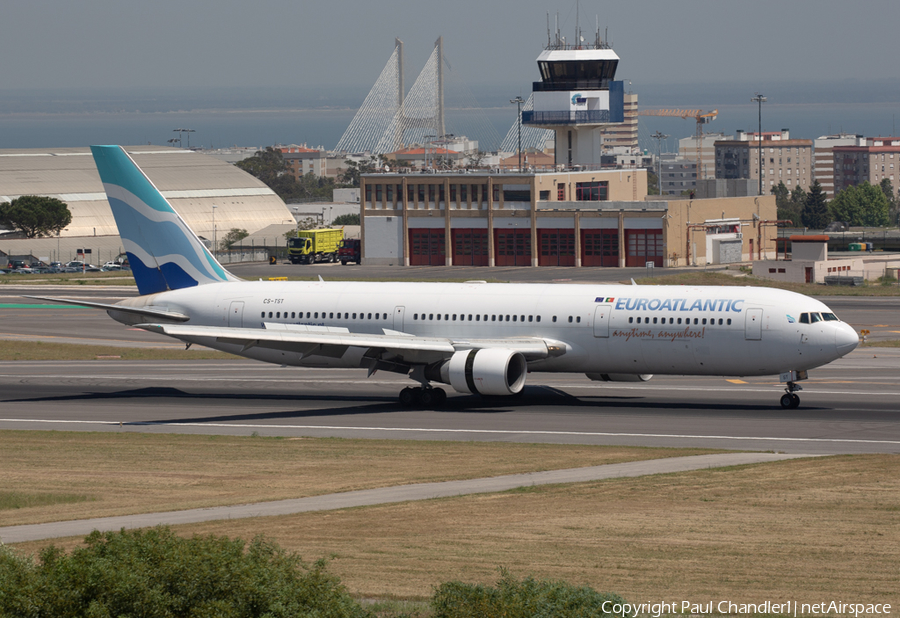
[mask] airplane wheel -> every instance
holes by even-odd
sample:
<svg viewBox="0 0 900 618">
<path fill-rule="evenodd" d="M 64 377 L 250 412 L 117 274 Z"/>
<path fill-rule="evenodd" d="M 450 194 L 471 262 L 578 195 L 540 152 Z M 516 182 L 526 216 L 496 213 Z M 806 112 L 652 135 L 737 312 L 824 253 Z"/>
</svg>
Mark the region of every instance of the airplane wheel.
<svg viewBox="0 0 900 618">
<path fill-rule="evenodd" d="M 445 391 L 441 388 L 432 388 L 432 393 L 434 400 L 433 405 L 435 408 L 439 408 L 443 406 L 446 400 L 447 396 Z"/>
<path fill-rule="evenodd" d="M 422 389 L 419 395 L 419 401 L 423 407 L 428 408 L 435 406 L 435 404 L 437 397 L 434 392 L 435 389 Z"/>
<path fill-rule="evenodd" d="M 780 400 L 781 406 L 786 409 L 789 409 L 795 407 L 793 399 L 794 395 L 785 393 Z M 797 402 L 799 405 L 799 398 L 797 398 Z"/>
<path fill-rule="evenodd" d="M 399 400 L 402 405 L 408 407 L 412 407 L 416 401 L 416 389 L 410 387 L 402 389 L 399 395 Z"/>
<path fill-rule="evenodd" d="M 791 396 L 791 408 L 794 409 L 798 408 L 800 403 L 800 399 L 798 395 L 792 393 L 790 396 Z"/>
</svg>

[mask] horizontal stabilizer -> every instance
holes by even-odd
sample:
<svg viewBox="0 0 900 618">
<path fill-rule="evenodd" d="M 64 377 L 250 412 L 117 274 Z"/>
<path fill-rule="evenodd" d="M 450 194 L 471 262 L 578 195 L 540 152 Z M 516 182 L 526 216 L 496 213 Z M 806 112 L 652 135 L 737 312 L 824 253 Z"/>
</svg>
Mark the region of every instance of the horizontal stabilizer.
<svg viewBox="0 0 900 618">
<path fill-rule="evenodd" d="M 114 311 L 156 319 L 163 319 L 181 322 L 187 322 L 191 317 L 182 313 L 160 308 L 144 307 L 136 307 L 114 304 L 101 303 L 79 300 L 60 298 L 33 296 L 26 295 L 22 297 L 38 300 L 62 304 Z"/>
</svg>

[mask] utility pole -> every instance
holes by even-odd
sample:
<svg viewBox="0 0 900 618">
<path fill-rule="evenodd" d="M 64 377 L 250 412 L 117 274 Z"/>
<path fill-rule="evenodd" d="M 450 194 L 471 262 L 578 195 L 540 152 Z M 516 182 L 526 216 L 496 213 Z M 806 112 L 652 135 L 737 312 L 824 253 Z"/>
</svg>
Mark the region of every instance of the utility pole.
<svg viewBox="0 0 900 618">
<path fill-rule="evenodd" d="M 662 196 L 661 168 L 661 141 L 668 138 L 670 135 L 663 134 L 659 131 L 657 131 L 650 137 L 658 141 L 657 174 L 658 194 Z"/>
<path fill-rule="evenodd" d="M 757 92 L 755 97 L 750 100 L 753 102 L 757 102 L 759 109 L 758 139 L 759 159 L 759 195 L 763 196 L 763 154 L 761 122 L 761 104 L 767 101 L 766 97 Z"/>
</svg>

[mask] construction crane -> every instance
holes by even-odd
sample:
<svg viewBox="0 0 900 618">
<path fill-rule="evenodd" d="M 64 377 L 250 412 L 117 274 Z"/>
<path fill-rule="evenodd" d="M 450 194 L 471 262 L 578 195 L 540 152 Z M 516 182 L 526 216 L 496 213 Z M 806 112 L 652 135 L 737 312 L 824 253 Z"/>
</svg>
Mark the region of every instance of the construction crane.
<svg viewBox="0 0 900 618">
<path fill-rule="evenodd" d="M 718 109 L 707 112 L 697 109 L 662 109 L 660 110 L 639 110 L 638 115 L 643 116 L 681 117 L 682 119 L 691 118 L 696 119 L 696 132 L 695 136 L 697 159 L 697 178 L 701 179 L 701 150 L 703 131 L 703 125 L 709 123 L 717 117 Z"/>
</svg>

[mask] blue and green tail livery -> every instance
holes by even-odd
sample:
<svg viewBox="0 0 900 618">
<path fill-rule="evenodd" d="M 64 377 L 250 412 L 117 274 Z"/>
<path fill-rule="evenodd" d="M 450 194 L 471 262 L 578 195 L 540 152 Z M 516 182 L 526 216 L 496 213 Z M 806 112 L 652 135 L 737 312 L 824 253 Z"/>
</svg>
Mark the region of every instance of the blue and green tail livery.
<svg viewBox="0 0 900 618">
<path fill-rule="evenodd" d="M 142 295 L 212 283 L 238 280 L 221 266 L 148 178 L 120 146 L 92 146 L 91 150 L 97 167 L 140 293 Z"/>
</svg>

